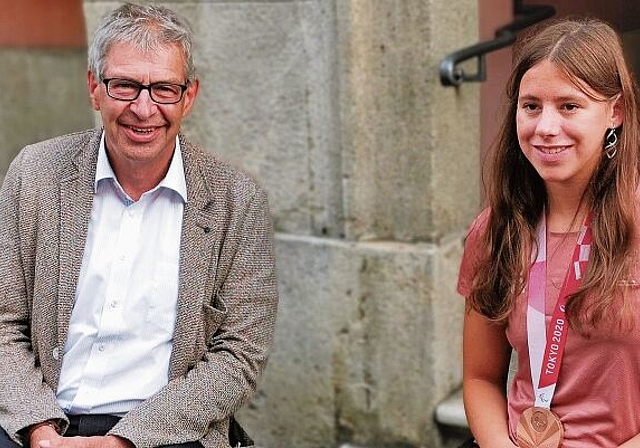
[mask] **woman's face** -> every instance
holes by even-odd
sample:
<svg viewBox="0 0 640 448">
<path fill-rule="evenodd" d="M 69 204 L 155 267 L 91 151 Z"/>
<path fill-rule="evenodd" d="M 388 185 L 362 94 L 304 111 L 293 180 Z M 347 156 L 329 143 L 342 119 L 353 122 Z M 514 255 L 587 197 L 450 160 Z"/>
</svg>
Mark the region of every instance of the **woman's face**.
<svg viewBox="0 0 640 448">
<path fill-rule="evenodd" d="M 622 108 L 619 101 L 611 99 L 601 101 L 595 100 L 580 89 L 562 72 L 551 62 L 545 60 L 535 65 L 524 74 L 520 85 L 516 117 L 517 135 L 521 150 L 542 178 L 548 190 L 557 187 L 574 189 L 578 193 L 583 192 L 603 156 L 604 137 L 608 128 L 617 127 L 622 123 Z"/>
</svg>

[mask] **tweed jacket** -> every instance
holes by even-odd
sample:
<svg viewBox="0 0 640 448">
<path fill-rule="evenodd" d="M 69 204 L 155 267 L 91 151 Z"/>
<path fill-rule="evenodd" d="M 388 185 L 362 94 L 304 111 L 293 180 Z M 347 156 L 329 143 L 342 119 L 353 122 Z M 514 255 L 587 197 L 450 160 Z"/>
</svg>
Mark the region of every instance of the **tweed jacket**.
<svg viewBox="0 0 640 448">
<path fill-rule="evenodd" d="M 125 415 L 110 433 L 130 439 L 138 448 L 154 447 L 197 440 L 208 448 L 229 447 L 229 418 L 250 397 L 265 366 L 275 324 L 277 297 L 271 224 L 265 192 L 246 175 L 190 144 L 180 135 L 189 202 L 185 203 L 180 247 L 179 296 L 168 385 Z M 20 430 L 46 419 L 59 419 L 64 430 L 69 424 L 55 397 L 91 211 L 98 150 L 102 129 L 95 129 L 56 138 L 24 148 L 12 163 L 5 178 L 0 194 L 0 424 L 15 442 L 22 443 Z"/>
</svg>

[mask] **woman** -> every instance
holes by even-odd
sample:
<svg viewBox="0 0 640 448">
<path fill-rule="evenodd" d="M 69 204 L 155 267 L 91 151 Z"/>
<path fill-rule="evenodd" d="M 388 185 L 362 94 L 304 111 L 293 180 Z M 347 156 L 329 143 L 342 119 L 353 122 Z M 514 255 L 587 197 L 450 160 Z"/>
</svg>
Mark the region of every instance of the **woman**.
<svg viewBox="0 0 640 448">
<path fill-rule="evenodd" d="M 506 448 L 535 446 L 577 448 L 640 447 L 640 326 L 635 321 L 640 295 L 638 261 L 638 183 L 639 133 L 636 86 L 624 59 L 620 38 L 607 24 L 594 20 L 557 22 L 533 33 L 519 45 L 507 90 L 508 109 L 494 153 L 487 188 L 488 208 L 476 219 L 468 235 L 457 289 L 468 300 L 464 324 L 464 399 L 469 425 L 481 448 Z M 517 370 L 507 395 L 506 380 L 512 349 L 517 353 Z"/>
</svg>

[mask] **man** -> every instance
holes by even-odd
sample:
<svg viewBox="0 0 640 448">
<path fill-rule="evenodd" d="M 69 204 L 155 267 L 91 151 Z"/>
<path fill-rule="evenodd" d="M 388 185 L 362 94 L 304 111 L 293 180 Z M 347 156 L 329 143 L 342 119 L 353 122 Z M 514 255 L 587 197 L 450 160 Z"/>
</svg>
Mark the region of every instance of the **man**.
<svg viewBox="0 0 640 448">
<path fill-rule="evenodd" d="M 0 192 L 0 422 L 0 447 L 128 447 L 228 447 L 246 441 L 232 414 L 249 398 L 265 365 L 273 334 L 277 300 L 270 218 L 264 191 L 244 175 L 190 144 L 179 132 L 182 119 L 190 113 L 200 87 L 193 68 L 190 31 L 183 19 L 164 7 L 125 5 L 108 15 L 99 26 L 89 50 L 88 85 L 93 108 L 101 113 L 103 128 L 64 136 L 24 148 L 12 163 Z"/>
</svg>

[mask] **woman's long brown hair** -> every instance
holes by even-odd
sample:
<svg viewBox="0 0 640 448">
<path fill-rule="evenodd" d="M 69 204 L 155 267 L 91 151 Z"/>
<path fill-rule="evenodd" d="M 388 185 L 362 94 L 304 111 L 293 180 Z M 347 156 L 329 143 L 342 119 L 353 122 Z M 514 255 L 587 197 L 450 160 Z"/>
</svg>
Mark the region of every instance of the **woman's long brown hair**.
<svg viewBox="0 0 640 448">
<path fill-rule="evenodd" d="M 496 145 L 493 149 L 490 171 L 485 181 L 486 197 L 490 211 L 484 242 L 484 257 L 475 276 L 469 303 L 472 308 L 493 320 L 505 322 L 514 307 L 517 296 L 524 290 L 531 261 L 531 251 L 536 249 L 535 233 L 547 201 L 547 193 L 542 179 L 523 154 L 519 146 L 516 130 L 516 114 L 520 84 L 523 76 L 530 68 L 544 60 L 552 62 L 586 93 L 598 100 L 610 100 L 619 95 L 624 108 L 623 125 L 618 129 L 619 139 L 617 154 L 611 160 L 603 156 L 583 196 L 592 210 L 592 228 L 594 237 L 588 272 L 580 289 L 569 298 L 567 315 L 572 327 L 585 335 L 590 334 L 611 312 L 611 305 L 619 285 L 627 279 L 635 234 L 635 199 L 638 177 L 640 147 L 636 84 L 624 58 L 620 38 L 610 26 L 597 20 L 565 20 L 532 32 L 519 46 L 507 88 L 507 109 Z M 619 317 L 624 320 L 625 309 L 622 305 Z"/>
</svg>

